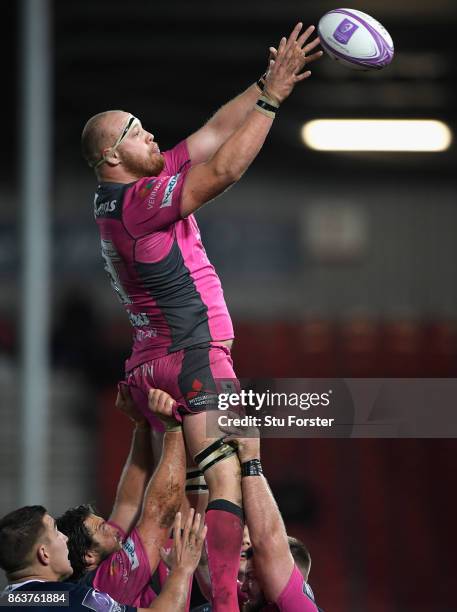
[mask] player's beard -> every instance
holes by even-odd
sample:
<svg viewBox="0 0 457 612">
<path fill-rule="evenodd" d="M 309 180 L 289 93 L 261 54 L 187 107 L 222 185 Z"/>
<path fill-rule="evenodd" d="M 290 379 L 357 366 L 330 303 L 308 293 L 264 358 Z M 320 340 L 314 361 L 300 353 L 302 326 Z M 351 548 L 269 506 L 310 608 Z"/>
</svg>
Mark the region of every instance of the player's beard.
<svg viewBox="0 0 457 612">
<path fill-rule="evenodd" d="M 156 153 L 146 158 L 139 158 L 124 151 L 121 158 L 124 168 L 134 175 L 140 178 L 148 176 L 158 176 L 163 169 L 165 164 L 165 161 L 163 155 Z"/>
</svg>

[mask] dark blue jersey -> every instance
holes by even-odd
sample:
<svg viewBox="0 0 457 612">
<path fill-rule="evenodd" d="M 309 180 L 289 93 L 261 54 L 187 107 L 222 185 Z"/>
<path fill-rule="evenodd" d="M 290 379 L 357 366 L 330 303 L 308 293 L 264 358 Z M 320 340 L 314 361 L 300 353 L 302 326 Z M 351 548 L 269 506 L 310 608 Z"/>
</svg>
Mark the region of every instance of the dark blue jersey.
<svg viewBox="0 0 457 612">
<path fill-rule="evenodd" d="M 91 611 L 96 612 L 136 612 L 137 608 L 120 604 L 114 600 L 107 594 L 80 583 L 66 582 L 46 582 L 32 581 L 15 588 L 15 585 L 9 585 L 2 594 L 3 603 L 10 593 L 18 595 L 25 592 L 38 592 L 42 597 L 41 603 L 34 606 L 21 605 L 19 609 L 22 612 L 87 612 Z M 62 602 L 60 606 L 46 604 L 46 593 L 63 594 L 68 592 L 68 606 Z M 6 603 L 1 608 L 1 610 L 9 610 L 17 612 L 19 605 L 10 606 Z M 53 600 L 58 602 L 58 595 Z"/>
</svg>

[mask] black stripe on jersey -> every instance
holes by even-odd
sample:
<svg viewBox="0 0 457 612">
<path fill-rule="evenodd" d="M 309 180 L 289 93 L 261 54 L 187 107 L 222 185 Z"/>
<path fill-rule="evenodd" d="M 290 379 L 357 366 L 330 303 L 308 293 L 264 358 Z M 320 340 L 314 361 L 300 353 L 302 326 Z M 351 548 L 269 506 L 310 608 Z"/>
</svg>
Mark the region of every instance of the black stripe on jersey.
<svg viewBox="0 0 457 612">
<path fill-rule="evenodd" d="M 203 342 L 207 342 L 211 339 L 209 329 L 207 308 L 198 292 L 189 270 L 185 265 L 181 251 L 175 237 L 171 250 L 167 256 L 155 263 L 146 263 L 136 262 L 135 267 L 144 287 L 147 289 L 161 311 L 170 328 L 172 343 L 168 350 L 169 353 Z"/>
<path fill-rule="evenodd" d="M 185 166 L 191 163 L 191 160 L 189 159 L 182 163 L 178 170 L 176 174 L 181 173 Z"/>
<path fill-rule="evenodd" d="M 121 220 L 122 216 L 123 202 L 126 190 L 131 184 L 101 183 L 96 193 L 94 204 L 94 215 L 96 219 L 103 218 L 107 218 Z"/>
</svg>

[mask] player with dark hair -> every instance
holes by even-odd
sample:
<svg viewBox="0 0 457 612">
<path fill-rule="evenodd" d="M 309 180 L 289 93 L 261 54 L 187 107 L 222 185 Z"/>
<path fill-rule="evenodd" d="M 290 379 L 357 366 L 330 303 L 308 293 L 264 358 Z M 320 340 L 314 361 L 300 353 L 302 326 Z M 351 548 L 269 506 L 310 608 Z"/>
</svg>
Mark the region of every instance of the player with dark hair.
<svg viewBox="0 0 457 612">
<path fill-rule="evenodd" d="M 69 577 L 72 573 L 72 568 L 68 558 L 67 539 L 65 535 L 58 531 L 55 520 L 47 514 L 46 509 L 40 505 L 34 505 L 21 508 L 7 515 L 0 520 L 0 566 L 5 572 L 8 580 L 12 582 L 22 581 L 30 575 L 41 573 L 47 577 L 51 576 L 58 580 L 62 580 Z"/>
<path fill-rule="evenodd" d="M 3 609 L 16 609 L 22 597 L 28 597 L 27 593 L 35 593 L 35 607 L 20 604 L 23 610 L 36 610 L 38 597 L 41 609 L 47 609 L 53 604 L 45 605 L 50 601 L 55 605 L 64 606 L 71 612 L 85 612 L 89 609 L 98 612 L 114 611 L 121 612 L 142 612 L 151 609 L 161 612 L 185 612 L 189 583 L 191 577 L 198 563 L 206 531 L 199 514 L 195 515 L 191 509 L 181 536 L 181 513 L 176 514 L 174 525 L 174 553 L 171 560 L 171 573 L 162 592 L 149 608 L 137 608 L 120 604 L 105 593 L 79 583 L 65 581 L 71 576 L 72 572 L 67 545 L 67 537 L 58 530 L 56 522 L 43 506 L 27 506 L 14 511 L 0 519 L 0 567 L 5 571 L 9 584 L 0 596 L 0 604 Z"/>
<path fill-rule="evenodd" d="M 121 385 L 116 402 L 117 407 L 130 416 L 135 423 L 131 449 L 121 476 L 113 509 L 107 522 L 89 505 L 83 505 L 67 510 L 57 521 L 59 529 L 69 537 L 68 545 L 73 571 L 73 580 L 79 580 L 109 594 L 116 600 L 124 604 L 147 607 L 157 595 L 150 585 L 151 577 L 159 564 L 161 547 L 165 545 L 175 514 L 179 510 L 184 494 L 185 472 L 185 449 L 180 423 L 168 428 L 163 437 L 163 449 L 161 458 L 156 470 L 150 479 L 151 467 L 150 427 L 144 416 L 137 410 L 126 386 Z"/>
<path fill-rule="evenodd" d="M 246 552 L 246 566 L 245 575 L 241 591 L 246 595 L 246 600 L 242 608 L 243 612 L 254 612 L 264 610 L 278 610 L 276 604 L 265 605 L 265 596 L 261 585 L 258 580 L 255 568 L 254 550 L 251 546 Z M 302 588 L 310 599 L 314 602 L 314 594 L 308 582 L 311 565 L 311 557 L 305 545 L 297 539 L 292 537 L 288 536 L 289 549 L 294 560 L 295 564 L 305 581 Z M 289 608 L 286 600 L 279 609 L 288 612 L 289 610 L 312 610 L 312 608 L 303 607 Z"/>
<path fill-rule="evenodd" d="M 290 95 L 296 84 L 310 76 L 310 71 L 301 72 L 306 64 L 320 57 L 321 52 L 311 53 L 320 39 L 307 42 L 314 29 L 313 25 L 303 32 L 300 22 L 288 38 L 282 38 L 265 76 L 223 107 L 200 129 L 169 151 L 162 153 L 153 135 L 144 129 L 139 119 L 124 111 L 108 111 L 94 116 L 87 122 L 82 135 L 83 154 L 95 172 L 99 183 L 94 202 L 94 212 L 101 236 L 102 255 L 114 289 L 126 309 L 134 330 L 133 352 L 126 364 L 127 382 L 145 400 L 149 387 L 164 389 L 179 402 L 188 452 L 205 476 L 210 491 L 206 517 L 208 528 L 207 548 L 213 588 L 212 601 L 216 612 L 235 610 L 237 605 L 236 580 L 243 529 L 238 461 L 231 447 L 206 435 L 204 410 L 214 401 L 217 378 L 236 380 L 230 356 L 230 348 L 234 335 L 219 279 L 205 252 L 193 213 L 239 180 L 261 150 L 280 104 Z"/>
</svg>

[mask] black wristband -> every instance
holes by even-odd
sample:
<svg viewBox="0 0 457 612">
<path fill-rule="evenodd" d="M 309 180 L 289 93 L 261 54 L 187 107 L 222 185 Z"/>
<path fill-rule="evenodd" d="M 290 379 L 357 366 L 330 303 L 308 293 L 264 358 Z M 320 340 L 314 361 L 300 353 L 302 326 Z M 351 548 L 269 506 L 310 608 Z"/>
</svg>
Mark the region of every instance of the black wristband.
<svg viewBox="0 0 457 612">
<path fill-rule="evenodd" d="M 260 97 L 256 104 L 261 109 L 263 109 L 269 112 L 274 113 L 278 110 L 278 107 L 271 104 L 265 100 L 261 98 Z"/>
<path fill-rule="evenodd" d="M 263 92 L 265 87 L 265 80 L 267 76 L 267 72 L 265 72 L 258 80 L 256 83 L 257 86 L 261 92 Z"/>
<path fill-rule="evenodd" d="M 263 474 L 263 471 L 260 459 L 252 459 L 241 464 L 241 477 L 250 476 L 258 476 Z"/>
</svg>

